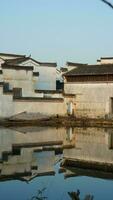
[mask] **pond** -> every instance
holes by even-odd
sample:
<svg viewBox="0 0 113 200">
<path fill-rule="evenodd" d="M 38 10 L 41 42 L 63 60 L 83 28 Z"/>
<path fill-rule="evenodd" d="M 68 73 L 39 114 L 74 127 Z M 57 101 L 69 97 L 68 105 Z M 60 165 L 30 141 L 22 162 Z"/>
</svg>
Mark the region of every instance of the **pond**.
<svg viewBox="0 0 113 200">
<path fill-rule="evenodd" d="M 29 200 L 34 199 L 63 200 L 69 200 L 73 199 L 88 200 L 94 199 L 95 200 L 113 200 L 113 129 L 93 128 L 61 128 L 39 127 L 14 127 L 11 129 L 1 127 L 0 130 L 0 200 Z M 73 191 L 79 196 L 77 198 L 73 198 Z"/>
</svg>

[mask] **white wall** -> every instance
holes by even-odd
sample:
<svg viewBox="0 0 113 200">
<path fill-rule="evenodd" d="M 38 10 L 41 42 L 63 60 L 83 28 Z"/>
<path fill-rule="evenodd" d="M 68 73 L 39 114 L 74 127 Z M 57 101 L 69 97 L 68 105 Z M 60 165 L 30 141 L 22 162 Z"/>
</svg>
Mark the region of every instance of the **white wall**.
<svg viewBox="0 0 113 200">
<path fill-rule="evenodd" d="M 10 94 L 4 95 L 3 92 L 3 88 L 4 87 L 0 86 L 0 118 L 2 118 L 6 117 L 11 116 L 14 111 L 13 100 L 12 94 Z"/>
<path fill-rule="evenodd" d="M 98 117 L 100 118 L 110 114 L 111 112 L 111 97 L 113 97 L 113 83 L 86 83 L 65 83 L 65 93 L 75 94 L 76 95 L 75 104 L 76 116 L 81 117 Z"/>
<path fill-rule="evenodd" d="M 45 102 L 43 99 L 39 101 L 38 100 L 36 101 L 30 100 L 32 101 L 25 101 L 15 100 L 13 104 L 15 109 L 13 114 L 16 114 L 26 111 L 29 113 L 39 113 L 47 115 L 57 115 L 57 114 L 61 115 L 65 115 L 66 113 L 66 106 L 64 102 L 60 101 L 59 102 L 57 101 L 53 101 L 55 100 L 49 101 L 45 100 Z"/>
<path fill-rule="evenodd" d="M 13 100 L 13 95 L 11 94 L 3 94 L 3 88 L 4 87 L 0 86 L 0 118 L 5 118 L 18 114 L 22 112 L 35 113 L 39 113 L 47 115 L 66 115 L 67 111 L 67 106 L 65 101 L 63 101 L 57 100 L 57 101 L 53 99 L 49 100 L 41 99 L 43 100 L 36 99 L 38 100 Z"/>
<path fill-rule="evenodd" d="M 25 99 L 14 100 L 13 97 L 13 93 L 3 93 L 3 86 L 0 86 L 0 116 L 1 118 L 8 117 L 18 114 L 25 111 L 27 112 L 34 113 L 40 113 L 48 115 L 65 115 L 67 112 L 67 106 L 66 99 L 64 102 L 62 94 L 55 94 L 57 93 L 49 94 L 50 93 L 45 94 L 35 93 L 34 90 L 33 85 L 35 81 L 36 83 L 35 77 L 34 79 L 32 70 L 27 70 L 11 68 L 3 68 L 3 78 L 4 82 L 9 83 L 10 89 L 17 88 L 22 88 L 22 97 L 45 97 L 42 99 L 31 98 L 24 100 Z M 56 76 L 56 68 L 50 67 L 45 68 L 41 67 L 42 73 L 43 77 L 44 76 L 43 71 L 47 73 L 49 71 L 50 75 L 51 73 L 51 69 Z M 51 98 L 50 100 L 46 98 Z M 48 75 L 47 77 L 47 81 L 48 79 Z M 44 82 L 44 77 L 43 80 Z M 61 98 L 63 99 L 58 99 Z"/>
<path fill-rule="evenodd" d="M 101 59 L 101 64 L 113 64 L 113 59 L 109 59 L 108 58 L 104 59 Z"/>
<path fill-rule="evenodd" d="M 39 68 L 38 66 L 39 76 L 38 82 L 37 84 L 37 88 L 40 90 L 56 90 L 56 67 L 40 66 Z"/>
<path fill-rule="evenodd" d="M 4 82 L 5 82 L 9 83 L 10 89 L 12 89 L 16 87 L 18 88 L 22 88 L 22 95 L 25 96 L 31 96 L 29 95 L 33 96 L 34 91 L 33 84 L 33 78 L 32 73 L 34 73 L 30 70 L 31 71 L 27 70 L 23 70 L 19 69 L 21 70 L 11 69 L 3 69 L 3 78 Z"/>
<path fill-rule="evenodd" d="M 34 73 L 35 72 L 39 72 L 38 71 L 39 64 L 35 62 L 29 58 L 30 59 L 25 61 L 18 65 L 23 66 L 32 66 L 33 68 Z"/>
<path fill-rule="evenodd" d="M 35 85 L 35 89 L 44 90 L 56 90 L 56 67 L 49 66 L 45 65 L 47 66 L 42 65 L 44 66 L 38 64 L 38 63 L 35 62 L 30 59 L 29 60 L 22 63 L 19 65 L 28 66 L 33 66 L 34 68 L 33 72 L 34 71 L 35 72 L 39 72 L 39 76 L 36 84 Z"/>
</svg>

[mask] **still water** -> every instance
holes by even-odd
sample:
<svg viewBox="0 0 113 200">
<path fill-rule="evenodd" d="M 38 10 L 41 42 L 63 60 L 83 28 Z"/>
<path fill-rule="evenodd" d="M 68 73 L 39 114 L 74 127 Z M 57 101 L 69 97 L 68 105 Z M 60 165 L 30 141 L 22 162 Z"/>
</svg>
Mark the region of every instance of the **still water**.
<svg viewBox="0 0 113 200">
<path fill-rule="evenodd" d="M 80 200 L 84 200 L 88 194 L 90 196 L 89 200 L 93 199 L 96 200 L 113 200 L 113 133 L 113 129 L 79 128 L 58 128 L 49 128 L 45 127 L 41 128 L 37 127 L 25 127 L 9 129 L 3 128 L 1 126 L 0 131 L 0 200 L 28 200 L 35 199 L 42 200 L 40 199 L 57 200 L 68 200 L 75 199 L 70 197 L 69 192 L 76 192 L 78 189 L 80 193 L 79 198 Z M 61 169 L 60 164 L 63 163 L 65 159 L 69 160 L 80 161 L 80 166 L 72 167 L 64 166 L 62 172 Z M 82 162 L 89 163 L 93 163 L 94 167 L 90 168 L 86 163 L 85 168 L 81 167 Z M 96 165 L 101 167 L 101 169 L 96 169 Z"/>
</svg>

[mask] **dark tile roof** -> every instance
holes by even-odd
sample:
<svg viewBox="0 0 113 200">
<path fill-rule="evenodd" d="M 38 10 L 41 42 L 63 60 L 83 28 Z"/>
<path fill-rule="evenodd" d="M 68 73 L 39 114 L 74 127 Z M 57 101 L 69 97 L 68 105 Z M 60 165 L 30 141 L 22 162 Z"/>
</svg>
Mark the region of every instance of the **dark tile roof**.
<svg viewBox="0 0 113 200">
<path fill-rule="evenodd" d="M 31 59 L 34 63 L 35 62 L 38 64 L 40 64 L 40 62 L 30 57 L 27 58 Z"/>
<path fill-rule="evenodd" d="M 61 71 L 62 72 L 67 72 L 69 70 L 67 68 L 63 68 L 62 66 Z"/>
<path fill-rule="evenodd" d="M 113 64 L 104 64 L 106 65 L 102 64 L 104 65 L 100 64 L 102 65 L 86 65 L 78 66 L 68 72 L 63 75 L 66 76 L 71 76 L 86 75 L 102 75 L 109 74 L 113 74 Z"/>
<path fill-rule="evenodd" d="M 25 55 L 14 54 L 4 53 L 0 53 L 0 56 L 8 56 L 21 57 L 25 57 Z"/>
<path fill-rule="evenodd" d="M 28 60 L 28 57 L 19 57 L 21 58 L 9 59 L 5 60 L 5 63 L 10 65 L 14 64 L 12 65 L 16 65 L 20 64 L 25 61 Z"/>
<path fill-rule="evenodd" d="M 79 63 L 67 62 L 66 65 L 69 66 L 78 66 L 89 65 L 87 64 Z"/>
<path fill-rule="evenodd" d="M 9 64 L 17 65 L 22 63 L 30 59 L 31 60 L 34 62 L 36 62 L 38 65 L 43 66 L 56 67 L 57 65 L 57 63 L 41 62 L 40 62 L 30 57 L 22 57 L 20 58 L 12 59 L 8 59 L 4 62 L 6 63 Z"/>
<path fill-rule="evenodd" d="M 33 66 L 27 66 L 13 65 L 9 65 L 5 63 L 4 64 L 3 63 L 1 67 L 4 69 L 10 69 L 23 70 L 29 70 L 27 71 L 33 70 Z"/>
<path fill-rule="evenodd" d="M 44 62 L 40 62 L 40 66 L 44 66 L 53 67 L 57 67 L 57 63 Z"/>
<path fill-rule="evenodd" d="M 101 57 L 101 59 L 113 59 L 113 57 Z"/>
<path fill-rule="evenodd" d="M 7 59 L 5 62 L 8 64 L 12 64 L 17 65 L 15 64 L 20 64 L 30 59 L 31 60 L 34 62 L 37 62 L 35 63 L 39 64 L 41 63 L 37 61 L 30 57 L 20 57 L 22 58 L 11 59 Z"/>
</svg>

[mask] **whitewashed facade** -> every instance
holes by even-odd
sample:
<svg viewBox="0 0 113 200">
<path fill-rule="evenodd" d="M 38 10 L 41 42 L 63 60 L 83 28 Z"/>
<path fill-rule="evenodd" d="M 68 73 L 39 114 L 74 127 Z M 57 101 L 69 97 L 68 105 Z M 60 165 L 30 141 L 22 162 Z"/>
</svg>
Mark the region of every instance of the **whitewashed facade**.
<svg viewBox="0 0 113 200">
<path fill-rule="evenodd" d="M 71 94 L 75 94 L 75 99 L 73 103 L 72 101 L 72 106 L 73 113 L 76 117 L 95 118 L 112 118 L 113 116 L 113 64 L 109 64 L 91 65 L 78 65 L 78 67 L 75 63 L 75 68 L 64 75 L 65 79 L 64 90 L 65 93 Z"/>
<path fill-rule="evenodd" d="M 2 76 L 0 82 L 0 117 L 9 117 L 18 114 L 22 112 L 36 113 L 40 113 L 48 115 L 55 115 L 57 114 L 64 115 L 66 107 L 62 94 L 53 93 L 51 96 L 44 96 L 44 93 L 40 93 L 36 92 L 35 91 L 33 87 L 34 84 L 33 67 L 10 65 L 9 66 L 4 64 L 3 66 L 2 64 Z"/>
<path fill-rule="evenodd" d="M 104 64 L 113 64 L 113 57 L 101 57 L 101 58 L 97 60 L 97 64 L 101 64 L 99 65 Z"/>
<path fill-rule="evenodd" d="M 37 72 L 39 73 L 39 77 L 37 82 L 35 82 L 34 87 L 34 89 L 41 90 L 56 90 L 56 69 L 57 65 L 56 63 L 42 62 L 37 61 L 30 57 L 26 57 L 25 55 L 21 55 L 11 54 L 0 53 L 0 67 L 4 62 L 8 62 L 6 63 L 10 64 L 24 66 L 32 66 L 33 68 L 33 72 Z"/>
</svg>

